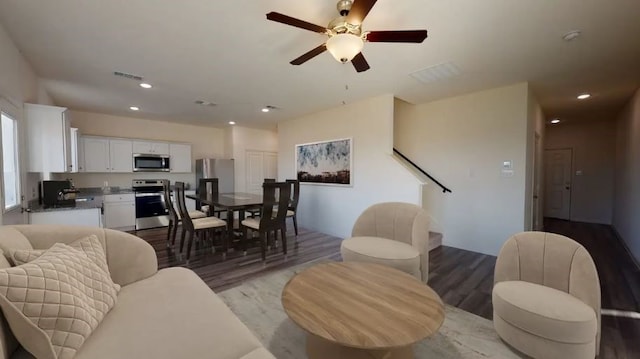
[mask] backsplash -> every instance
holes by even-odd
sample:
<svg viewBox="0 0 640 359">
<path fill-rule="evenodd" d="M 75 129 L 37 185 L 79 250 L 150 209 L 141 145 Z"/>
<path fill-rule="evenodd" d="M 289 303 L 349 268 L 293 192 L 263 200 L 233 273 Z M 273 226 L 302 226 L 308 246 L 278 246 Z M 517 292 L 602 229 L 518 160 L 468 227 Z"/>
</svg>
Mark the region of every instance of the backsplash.
<svg viewBox="0 0 640 359">
<path fill-rule="evenodd" d="M 103 187 L 106 181 L 110 187 L 130 188 L 133 179 L 167 179 L 173 183 L 178 180 L 190 184 L 190 188 L 195 188 L 195 173 L 182 173 L 178 174 L 155 172 L 142 172 L 138 173 L 67 173 L 53 174 L 51 179 L 58 180 L 71 179 L 76 187 L 80 188 L 95 187 Z"/>
</svg>

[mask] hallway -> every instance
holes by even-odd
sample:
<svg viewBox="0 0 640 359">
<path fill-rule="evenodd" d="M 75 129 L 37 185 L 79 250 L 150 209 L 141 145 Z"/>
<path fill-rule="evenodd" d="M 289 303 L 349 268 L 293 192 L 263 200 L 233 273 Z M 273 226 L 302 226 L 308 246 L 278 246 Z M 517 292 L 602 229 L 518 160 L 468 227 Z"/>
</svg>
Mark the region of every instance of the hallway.
<svg viewBox="0 0 640 359">
<path fill-rule="evenodd" d="M 586 248 L 593 258 L 598 271 L 601 286 L 603 311 L 612 309 L 620 311 L 640 313 L 640 269 L 634 264 L 633 260 L 616 235 L 611 226 L 587 223 L 574 222 L 545 218 L 545 231 L 561 234 L 569 237 L 580 243 Z M 602 315 L 602 338 L 600 358 L 640 358 L 640 346 L 637 342 L 640 337 L 640 319 L 607 315 Z"/>
</svg>

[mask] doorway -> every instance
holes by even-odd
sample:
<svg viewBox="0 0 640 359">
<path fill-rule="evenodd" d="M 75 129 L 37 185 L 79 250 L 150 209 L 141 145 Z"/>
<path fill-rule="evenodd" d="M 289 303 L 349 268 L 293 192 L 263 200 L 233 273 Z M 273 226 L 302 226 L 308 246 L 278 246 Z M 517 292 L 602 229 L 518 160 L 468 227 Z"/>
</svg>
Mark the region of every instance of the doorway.
<svg viewBox="0 0 640 359">
<path fill-rule="evenodd" d="M 263 190 L 262 185 L 265 178 L 270 178 L 277 179 L 277 153 L 261 151 L 246 150 L 246 188 L 249 193 L 261 194 Z"/>
<path fill-rule="evenodd" d="M 571 193 L 572 179 L 572 149 L 555 149 L 545 151 L 545 159 L 544 163 L 545 171 L 545 186 L 544 209 L 544 216 L 554 218 L 568 220 L 570 219 Z"/>
</svg>

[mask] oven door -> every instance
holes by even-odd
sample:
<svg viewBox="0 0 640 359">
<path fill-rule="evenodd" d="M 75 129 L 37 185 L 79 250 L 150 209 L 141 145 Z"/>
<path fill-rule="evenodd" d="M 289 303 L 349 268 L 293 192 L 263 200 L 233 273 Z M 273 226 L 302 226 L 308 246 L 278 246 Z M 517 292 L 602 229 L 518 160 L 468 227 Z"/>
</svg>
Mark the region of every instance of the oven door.
<svg viewBox="0 0 640 359">
<path fill-rule="evenodd" d="M 162 193 L 136 193 L 135 197 L 136 219 L 136 230 L 160 227 L 168 226 L 169 222 L 169 211 L 166 206 Z"/>
<path fill-rule="evenodd" d="M 170 158 L 167 156 L 148 154 L 133 154 L 133 168 L 134 172 L 170 172 Z"/>
</svg>

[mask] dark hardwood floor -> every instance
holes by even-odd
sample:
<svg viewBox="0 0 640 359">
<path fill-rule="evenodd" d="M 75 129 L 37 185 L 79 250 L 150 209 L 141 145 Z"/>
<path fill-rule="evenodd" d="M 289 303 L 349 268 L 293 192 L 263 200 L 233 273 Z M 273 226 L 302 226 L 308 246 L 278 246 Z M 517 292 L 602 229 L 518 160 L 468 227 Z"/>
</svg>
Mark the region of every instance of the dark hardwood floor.
<svg viewBox="0 0 640 359">
<path fill-rule="evenodd" d="M 199 248 L 193 253 L 188 267 L 197 273 L 214 291 L 219 292 L 238 285 L 246 281 L 271 272 L 314 260 L 323 258 L 337 260 L 341 259 L 339 252 L 341 239 L 324 234 L 300 228 L 297 238 L 292 231 L 287 234 L 288 252 L 286 260 L 281 247 L 273 248 L 268 252 L 266 265 L 261 262 L 260 247 L 251 245 L 246 256 L 240 251 L 230 250 L 225 261 L 220 251 L 213 253 L 210 245 Z M 187 267 L 184 261 L 179 260 L 174 249 L 167 248 L 166 241 L 166 228 L 139 231 L 134 233 L 150 243 L 156 251 L 160 268 L 179 266 Z"/>
<path fill-rule="evenodd" d="M 288 234 L 289 251 L 286 261 L 280 248 L 272 248 L 268 255 L 266 266 L 261 262 L 259 248 L 252 247 L 246 256 L 239 252 L 230 251 L 224 262 L 220 253 L 213 253 L 210 247 L 201 248 L 193 255 L 189 268 L 193 269 L 214 291 L 221 291 L 268 273 L 317 259 L 341 260 L 339 251 L 341 239 L 301 228 L 297 239 L 292 232 Z M 638 312 L 640 300 L 640 272 L 618 240 L 610 226 L 545 219 L 545 231 L 566 235 L 584 245 L 593 257 L 600 276 L 603 308 Z M 496 257 L 445 246 L 441 246 L 430 252 L 430 273 L 428 283 L 442 298 L 445 303 L 491 320 L 492 314 L 491 292 L 493 284 L 493 273 Z M 602 316 L 602 340 L 600 358 L 640 358 L 640 346 L 637 342 L 640 337 L 640 320 L 607 316 Z M 153 245 L 157 253 L 160 267 L 185 266 L 184 262 L 178 260 L 174 251 L 166 247 L 166 229 L 153 229 L 135 233 Z"/>
</svg>

